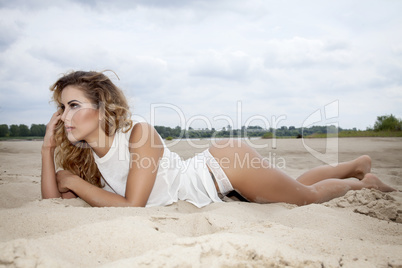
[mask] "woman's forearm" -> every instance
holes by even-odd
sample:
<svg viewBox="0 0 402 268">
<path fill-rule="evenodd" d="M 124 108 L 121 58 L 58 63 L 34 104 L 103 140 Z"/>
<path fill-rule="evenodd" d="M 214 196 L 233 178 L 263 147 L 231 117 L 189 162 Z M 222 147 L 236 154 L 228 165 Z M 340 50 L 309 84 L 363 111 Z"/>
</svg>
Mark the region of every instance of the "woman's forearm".
<svg viewBox="0 0 402 268">
<path fill-rule="evenodd" d="M 105 190 L 91 184 L 79 177 L 72 174 L 66 183 L 66 187 L 90 205 L 94 207 L 139 207 L 143 205 L 130 202 L 124 197 L 114 193 L 109 192 Z"/>
<path fill-rule="evenodd" d="M 61 197 L 61 194 L 58 189 L 57 185 L 55 169 L 54 158 L 54 149 L 50 148 L 42 148 L 42 162 L 41 185 L 41 189 L 42 197 L 43 199 L 52 198 L 57 198 Z"/>
</svg>

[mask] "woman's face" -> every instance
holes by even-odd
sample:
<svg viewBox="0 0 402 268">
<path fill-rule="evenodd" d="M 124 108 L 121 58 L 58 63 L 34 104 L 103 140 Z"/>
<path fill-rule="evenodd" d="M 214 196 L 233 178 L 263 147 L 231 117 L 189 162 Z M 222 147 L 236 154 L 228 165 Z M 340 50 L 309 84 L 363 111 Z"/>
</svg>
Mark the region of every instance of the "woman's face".
<svg viewBox="0 0 402 268">
<path fill-rule="evenodd" d="M 74 86 L 66 86 L 61 93 L 61 104 L 63 111 L 61 119 L 64 123 L 64 125 L 69 141 L 74 142 L 85 140 L 87 143 L 96 142 L 99 136 L 99 130 L 101 129 L 99 126 L 99 109 L 97 109 L 96 105 L 90 102 L 90 100 L 86 98 L 82 90 Z"/>
</svg>

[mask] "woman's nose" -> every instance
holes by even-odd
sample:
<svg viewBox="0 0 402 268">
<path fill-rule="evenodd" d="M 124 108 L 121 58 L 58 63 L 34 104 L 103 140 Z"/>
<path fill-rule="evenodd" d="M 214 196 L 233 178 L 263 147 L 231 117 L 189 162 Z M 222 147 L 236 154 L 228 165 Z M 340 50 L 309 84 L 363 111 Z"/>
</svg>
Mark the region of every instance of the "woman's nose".
<svg viewBox="0 0 402 268">
<path fill-rule="evenodd" d="M 66 109 L 63 111 L 62 112 L 61 120 L 64 122 L 65 122 L 67 116 L 68 110 L 69 109 Z"/>
</svg>

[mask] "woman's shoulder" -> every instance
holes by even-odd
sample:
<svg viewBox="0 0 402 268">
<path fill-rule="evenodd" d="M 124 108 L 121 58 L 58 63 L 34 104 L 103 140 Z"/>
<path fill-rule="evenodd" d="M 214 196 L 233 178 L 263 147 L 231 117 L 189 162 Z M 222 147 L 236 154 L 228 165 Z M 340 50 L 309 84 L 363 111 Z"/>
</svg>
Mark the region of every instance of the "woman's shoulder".
<svg viewBox="0 0 402 268">
<path fill-rule="evenodd" d="M 164 145 L 162 140 L 160 136 L 156 130 L 153 126 L 146 122 L 138 122 L 133 125 L 131 131 L 129 140 L 131 145 L 132 144 L 140 144 L 144 145 L 147 144 L 163 146 Z"/>
<path fill-rule="evenodd" d="M 120 136 L 125 136 L 127 139 L 128 141 L 134 135 L 138 135 L 138 133 L 143 133 L 144 131 L 144 130 L 148 129 L 152 126 L 146 122 L 135 122 L 129 127 L 125 128 L 121 128 L 116 131 L 116 134 Z"/>
<path fill-rule="evenodd" d="M 131 138 L 134 135 L 146 135 L 151 133 L 154 131 L 156 131 L 154 127 L 148 123 L 146 122 L 135 122 L 132 127 L 129 131 L 131 132 L 130 135 Z"/>
</svg>

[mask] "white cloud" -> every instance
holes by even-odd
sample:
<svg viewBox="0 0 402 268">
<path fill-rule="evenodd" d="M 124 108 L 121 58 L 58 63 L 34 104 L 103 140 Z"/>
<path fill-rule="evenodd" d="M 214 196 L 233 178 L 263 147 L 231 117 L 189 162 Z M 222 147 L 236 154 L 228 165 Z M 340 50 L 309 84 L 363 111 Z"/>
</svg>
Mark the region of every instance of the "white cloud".
<svg viewBox="0 0 402 268">
<path fill-rule="evenodd" d="M 227 52 L 220 52 L 213 50 L 209 50 L 207 51 L 202 51 L 196 56 L 190 69 L 190 75 L 196 75 L 215 78 L 216 77 L 224 79 L 237 80 L 241 80 L 249 75 L 251 71 L 251 60 L 247 54 L 241 51 Z"/>
<path fill-rule="evenodd" d="M 237 101 L 243 101 L 243 122 L 254 115 L 262 115 L 271 120 L 272 116 L 287 115 L 282 124 L 300 126 L 305 118 L 319 108 L 339 99 L 340 127 L 357 127 L 362 129 L 373 124 L 377 115 L 393 113 L 398 117 L 402 116 L 401 96 L 402 42 L 400 11 L 402 4 L 398 2 L 358 1 L 323 2 L 311 0 L 302 3 L 255 0 L 249 1 L 156 0 L 122 1 L 27 1 L 1 1 L 0 9 L 0 123 L 46 123 L 54 108 L 49 103 L 49 87 L 61 74 L 73 69 L 96 70 L 112 69 L 121 79 L 112 78 L 126 93 L 133 106 L 133 112 L 149 120 L 151 104 L 164 102 L 177 105 L 187 117 L 203 115 L 211 119 L 218 115 L 237 116 Z M 174 127 L 177 123 L 177 116 L 164 111 L 159 114 L 158 124 Z M 226 125 L 222 122 L 216 122 L 216 129 Z"/>
<path fill-rule="evenodd" d="M 344 42 L 338 42 L 315 39 L 308 39 L 296 36 L 295 38 L 282 40 L 274 39 L 267 42 L 267 54 L 265 64 L 268 68 L 279 68 L 283 67 L 300 68 L 304 69 L 318 66 L 320 68 L 330 65 L 340 67 L 346 67 L 351 64 L 351 52 L 348 48 L 348 44 Z"/>
</svg>

